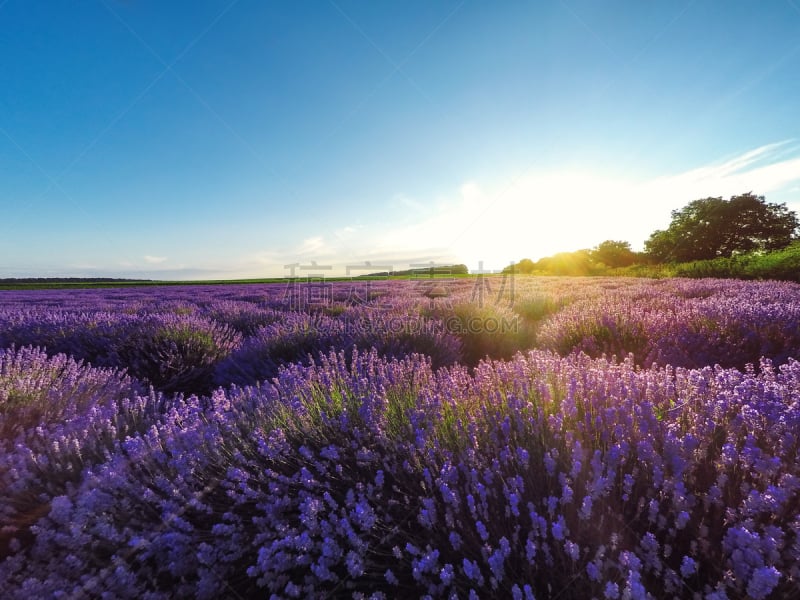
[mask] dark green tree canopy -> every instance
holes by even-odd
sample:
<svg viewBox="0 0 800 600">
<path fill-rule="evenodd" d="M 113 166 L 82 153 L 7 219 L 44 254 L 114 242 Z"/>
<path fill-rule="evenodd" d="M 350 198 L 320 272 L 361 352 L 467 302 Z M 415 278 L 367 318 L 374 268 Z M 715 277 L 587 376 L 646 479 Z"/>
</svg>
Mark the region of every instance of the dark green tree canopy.
<svg viewBox="0 0 800 600">
<path fill-rule="evenodd" d="M 796 214 L 783 204 L 767 203 L 764 197 L 746 193 L 726 199 L 712 197 L 693 201 L 683 208 L 672 212 L 672 221 L 667 230 L 656 230 L 645 243 L 645 252 L 655 259 L 666 262 L 684 262 L 725 257 L 757 250 L 778 250 L 790 244 L 799 225 Z"/>
<path fill-rule="evenodd" d="M 601 243 L 590 251 L 590 258 L 594 261 L 610 267 L 624 267 L 629 266 L 635 263 L 637 259 L 636 254 L 633 252 L 629 243 L 625 241 L 606 240 Z"/>
</svg>

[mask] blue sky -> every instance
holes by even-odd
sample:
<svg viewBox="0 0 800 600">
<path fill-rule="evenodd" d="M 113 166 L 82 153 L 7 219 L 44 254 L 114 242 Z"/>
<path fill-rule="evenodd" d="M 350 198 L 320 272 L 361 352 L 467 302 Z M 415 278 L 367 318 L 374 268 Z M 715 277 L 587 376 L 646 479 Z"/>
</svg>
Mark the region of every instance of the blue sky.
<svg viewBox="0 0 800 600">
<path fill-rule="evenodd" d="M 646 2 L 577 0 L 493 3 L 473 1 L 203 1 L 80 0 L 69 2 L 0 1 L 0 276 L 104 276 L 184 279 L 283 276 L 289 262 L 331 264 L 333 274 L 365 261 L 402 267 L 428 261 L 465 263 L 471 268 L 499 269 L 513 261 L 592 246 L 606 239 L 626 239 L 638 250 L 653 230 L 668 226 L 670 212 L 696 198 L 753 192 L 800 212 L 800 0 Z"/>
</svg>

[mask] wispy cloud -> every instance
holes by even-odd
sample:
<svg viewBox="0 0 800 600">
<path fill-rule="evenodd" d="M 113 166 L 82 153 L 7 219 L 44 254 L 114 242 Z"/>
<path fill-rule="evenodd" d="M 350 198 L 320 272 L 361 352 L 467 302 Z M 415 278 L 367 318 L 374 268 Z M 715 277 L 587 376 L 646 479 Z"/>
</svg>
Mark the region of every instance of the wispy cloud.
<svg viewBox="0 0 800 600">
<path fill-rule="evenodd" d="M 302 255 L 315 254 L 325 254 L 325 239 L 321 236 L 315 236 L 304 240 L 297 252 Z"/>
<path fill-rule="evenodd" d="M 430 210 L 429 206 L 402 193 L 398 193 L 392 198 L 391 203 L 392 205 L 396 206 L 406 213 L 417 214 L 429 214 Z"/>
<path fill-rule="evenodd" d="M 167 261 L 167 257 L 156 256 L 150 255 L 145 255 L 143 258 L 146 263 L 151 264 L 161 264 Z"/>
<path fill-rule="evenodd" d="M 334 234 L 337 239 L 347 239 L 351 237 L 358 231 L 359 227 L 350 225 L 337 229 Z"/>
<path fill-rule="evenodd" d="M 790 184 L 800 180 L 800 147 L 791 140 L 763 146 L 723 161 L 693 169 L 683 173 L 662 177 L 649 182 L 651 187 L 661 187 L 693 196 L 691 199 L 710 196 L 728 196 L 749 191 L 763 195 L 784 189 Z"/>
</svg>

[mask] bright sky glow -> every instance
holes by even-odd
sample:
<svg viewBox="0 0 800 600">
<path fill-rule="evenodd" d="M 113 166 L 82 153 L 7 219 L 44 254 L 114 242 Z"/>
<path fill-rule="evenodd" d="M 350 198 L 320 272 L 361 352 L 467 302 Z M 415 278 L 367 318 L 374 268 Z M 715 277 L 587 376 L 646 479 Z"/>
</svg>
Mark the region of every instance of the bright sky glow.
<svg viewBox="0 0 800 600">
<path fill-rule="evenodd" d="M 500 269 L 514 261 L 593 246 L 606 239 L 627 240 L 638 250 L 653 230 L 668 226 L 671 211 L 697 198 L 753 192 L 800 211 L 800 0 L 755 3 L 750 0 L 665 2 L 566 0 L 493 4 L 468 0 L 377 2 L 336 0 L 311 2 L 83 0 L 67 3 L 0 0 L 0 277 L 100 276 L 181 279 L 285 276 L 290 263 L 334 265 L 329 274 L 344 274 L 346 264 L 390 265 L 398 269 L 429 261 L 466 263 L 471 269 Z"/>
</svg>

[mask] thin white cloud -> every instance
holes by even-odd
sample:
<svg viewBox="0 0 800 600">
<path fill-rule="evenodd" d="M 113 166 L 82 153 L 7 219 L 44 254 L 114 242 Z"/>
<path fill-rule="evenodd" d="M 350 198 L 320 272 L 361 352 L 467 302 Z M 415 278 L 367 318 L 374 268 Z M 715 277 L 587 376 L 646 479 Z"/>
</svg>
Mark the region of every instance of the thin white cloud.
<svg viewBox="0 0 800 600">
<path fill-rule="evenodd" d="M 300 247 L 297 251 L 299 255 L 315 254 L 321 254 L 325 248 L 325 241 L 322 235 L 304 239 Z"/>
<path fill-rule="evenodd" d="M 701 177 L 723 177 L 740 172 L 756 164 L 759 160 L 773 158 L 779 154 L 780 150 L 790 144 L 792 140 L 784 141 L 765 145 L 733 157 L 718 164 L 710 165 L 695 169 L 689 172 L 689 174 Z"/>
<path fill-rule="evenodd" d="M 694 194 L 698 197 L 719 196 L 729 196 L 749 191 L 762 195 L 785 188 L 789 184 L 800 180 L 800 150 L 796 147 L 787 147 L 788 141 L 763 146 L 723 162 L 705 166 L 682 173 L 656 179 L 649 183 L 651 187 L 668 187 L 686 194 Z"/>
<path fill-rule="evenodd" d="M 359 230 L 358 226 L 349 225 L 338 229 L 334 231 L 334 234 L 337 239 L 346 239 L 350 238 Z"/>
<path fill-rule="evenodd" d="M 399 208 L 402 213 L 408 215 L 426 215 L 430 213 L 430 206 L 406 195 L 407 194 L 399 193 L 392 198 L 391 204 L 396 207 Z"/>
<path fill-rule="evenodd" d="M 146 263 L 151 264 L 159 264 L 163 263 L 167 261 L 167 257 L 163 257 L 150 255 L 145 255 L 143 258 Z"/>
</svg>

